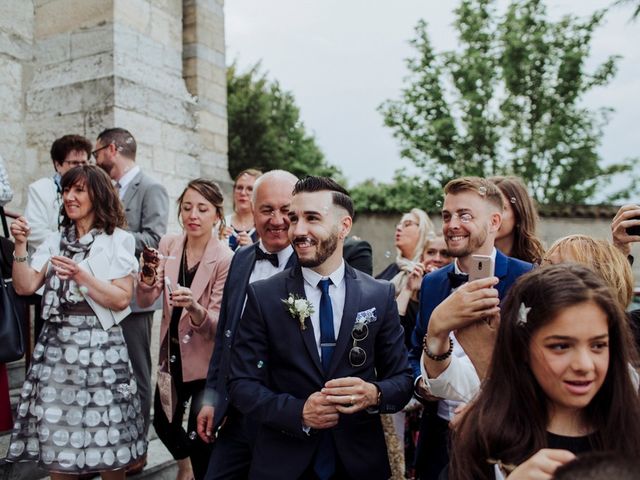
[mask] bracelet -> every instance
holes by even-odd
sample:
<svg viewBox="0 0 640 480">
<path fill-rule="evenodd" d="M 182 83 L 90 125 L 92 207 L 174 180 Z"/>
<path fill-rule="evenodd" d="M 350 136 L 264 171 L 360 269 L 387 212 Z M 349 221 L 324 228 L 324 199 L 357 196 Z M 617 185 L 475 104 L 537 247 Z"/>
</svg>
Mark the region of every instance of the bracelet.
<svg viewBox="0 0 640 480">
<path fill-rule="evenodd" d="M 23 256 L 16 256 L 16 254 L 14 250 L 13 253 L 13 260 L 18 263 L 23 263 L 27 261 L 28 259 L 28 253 Z"/>
<path fill-rule="evenodd" d="M 426 333 L 423 339 L 423 351 L 427 357 L 435 361 L 443 361 L 450 357 L 453 351 L 453 341 L 449 336 L 449 347 L 448 351 L 442 354 L 436 355 L 431 352 L 428 347 L 428 343 L 427 340 L 428 336 Z"/>
</svg>

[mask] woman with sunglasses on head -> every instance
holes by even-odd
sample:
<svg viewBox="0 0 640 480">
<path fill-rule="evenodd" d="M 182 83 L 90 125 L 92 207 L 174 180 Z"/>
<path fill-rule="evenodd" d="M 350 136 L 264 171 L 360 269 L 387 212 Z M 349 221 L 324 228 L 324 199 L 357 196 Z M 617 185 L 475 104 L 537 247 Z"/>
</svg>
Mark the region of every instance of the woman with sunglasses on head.
<svg viewBox="0 0 640 480">
<path fill-rule="evenodd" d="M 521 179 L 514 176 L 496 176 L 489 179 L 498 187 L 502 195 L 504 207 L 501 225 L 495 240 L 495 247 L 508 256 L 539 265 L 544 257 L 544 249 L 537 235 L 538 214 L 535 204 Z"/>
<path fill-rule="evenodd" d="M 394 285 L 401 320 L 405 333 L 405 344 L 410 345 L 410 336 L 413 329 L 409 324 L 414 323 L 417 310 L 410 300 L 413 294 L 413 287 L 422 280 L 418 278 L 419 272 L 424 273 L 423 254 L 434 231 L 433 224 L 425 211 L 415 208 L 402 215 L 400 222 L 396 225 L 394 242 L 397 252 L 395 261 L 385 268 L 376 278 L 390 281 Z M 401 478 L 405 475 L 406 458 L 412 458 L 412 446 L 413 442 L 409 442 L 409 448 L 405 454 L 406 435 L 413 436 L 412 432 L 405 432 L 405 412 L 399 412 L 393 415 L 382 415 L 382 419 L 389 452 L 390 461 L 394 478 Z"/>
<path fill-rule="evenodd" d="M 233 212 L 225 218 L 226 224 L 226 228 L 223 230 L 228 238 L 229 246 L 234 252 L 239 247 L 249 245 L 258 240 L 258 235 L 254 223 L 252 204 L 253 187 L 256 181 L 263 173 L 256 169 L 247 169 L 242 171 L 236 176 L 233 188 Z"/>
<path fill-rule="evenodd" d="M 452 258 L 449 254 L 443 234 L 440 232 L 429 236 L 420 261 L 414 267 L 396 298 L 401 323 L 404 329 L 406 347 L 411 348 L 411 339 L 419 310 L 419 295 L 423 276 L 452 262 Z M 404 439 L 406 464 L 410 474 L 413 474 L 415 452 L 420 425 L 421 412 L 420 403 L 413 398 L 405 411 L 395 415 L 400 419 L 406 413 Z M 427 404 L 429 409 L 431 405 Z"/>
<path fill-rule="evenodd" d="M 76 475 L 99 472 L 104 480 L 125 479 L 125 468 L 146 453 L 147 443 L 140 411 L 140 403 L 126 345 L 119 322 L 128 315 L 137 263 L 134 254 L 135 241 L 132 235 L 122 229 L 126 224 L 123 208 L 107 174 L 94 165 L 71 168 L 61 178 L 63 208 L 61 231 L 50 234 L 35 252 L 29 265 L 26 245 L 30 232 L 29 222 L 22 216 L 12 223 L 11 230 L 15 243 L 13 282 L 17 293 L 28 296 L 44 285 L 42 308 L 44 325 L 34 349 L 31 363 L 21 394 L 7 459 L 11 462 L 34 461 L 49 472 L 53 480 L 72 478 Z"/>
<path fill-rule="evenodd" d="M 400 221 L 396 226 L 395 235 L 396 258 L 394 262 L 389 265 L 380 273 L 375 278 L 386 280 L 393 281 L 396 286 L 396 294 L 400 292 L 414 266 L 421 261 L 422 254 L 430 234 L 434 231 L 433 224 L 425 211 L 414 207 L 410 212 L 403 214 Z"/>
<path fill-rule="evenodd" d="M 629 362 L 634 355 L 629 338 L 630 334 L 624 314 L 609 288 L 600 277 L 584 266 L 566 264 L 539 268 L 520 277 L 505 299 L 495 347 L 489 370 L 478 395 L 460 421 L 454 434 L 449 476 L 451 480 L 477 480 L 507 477 L 511 480 L 536 478 L 551 479 L 556 468 L 573 459 L 576 454 L 591 451 L 610 451 L 629 456 L 636 456 L 640 450 L 640 400 L 629 374 Z"/>
<path fill-rule="evenodd" d="M 162 323 L 160 334 L 160 365 L 171 374 L 177 395 L 172 405 L 168 405 L 159 386 L 156 390 L 154 406 L 154 427 L 159 437 L 178 462 L 177 480 L 202 479 L 205 475 L 213 444 L 206 444 L 196 434 L 196 419 L 203 397 L 210 357 L 212 353 L 225 280 L 233 253 L 214 233 L 214 227 L 220 220 L 224 229 L 223 196 L 217 184 L 205 179 L 195 179 L 189 183 L 178 199 L 178 218 L 185 232 L 181 234 L 167 234 L 160 241 L 156 275 L 146 276 L 144 253 L 142 261 L 143 267 L 136 291 L 138 304 L 143 307 L 151 304 L 164 292 Z M 185 403 L 191 400 L 188 422 L 188 432 L 182 427 Z"/>
</svg>

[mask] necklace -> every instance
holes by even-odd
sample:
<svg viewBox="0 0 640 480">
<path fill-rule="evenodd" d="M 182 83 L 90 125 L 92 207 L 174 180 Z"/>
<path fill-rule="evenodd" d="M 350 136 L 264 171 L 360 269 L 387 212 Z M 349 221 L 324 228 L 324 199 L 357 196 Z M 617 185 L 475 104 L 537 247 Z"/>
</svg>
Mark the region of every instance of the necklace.
<svg viewBox="0 0 640 480">
<path fill-rule="evenodd" d="M 253 217 L 250 222 L 246 223 L 240 222 L 239 217 L 237 213 L 234 213 L 232 219 L 232 226 L 235 230 L 240 231 L 248 231 L 254 228 L 254 227 Z"/>
<path fill-rule="evenodd" d="M 183 249 L 182 260 L 182 273 L 181 271 L 183 286 L 185 285 L 185 276 L 187 271 L 191 272 L 192 271 L 198 268 L 200 261 L 199 259 L 196 263 L 195 258 L 192 258 L 193 264 L 190 268 L 188 260 L 189 255 L 187 251 L 187 245 L 186 242 Z M 203 257 L 201 253 L 200 258 Z"/>
</svg>

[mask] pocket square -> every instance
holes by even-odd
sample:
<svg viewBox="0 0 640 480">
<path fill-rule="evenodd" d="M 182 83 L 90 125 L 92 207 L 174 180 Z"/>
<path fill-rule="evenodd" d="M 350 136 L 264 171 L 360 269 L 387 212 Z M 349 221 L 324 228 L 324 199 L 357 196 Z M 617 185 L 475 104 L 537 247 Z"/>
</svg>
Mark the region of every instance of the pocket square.
<svg viewBox="0 0 640 480">
<path fill-rule="evenodd" d="M 367 324 L 375 322 L 377 319 L 376 313 L 376 309 L 374 306 L 373 308 L 356 313 L 356 318 L 355 322 L 360 323 Z"/>
</svg>

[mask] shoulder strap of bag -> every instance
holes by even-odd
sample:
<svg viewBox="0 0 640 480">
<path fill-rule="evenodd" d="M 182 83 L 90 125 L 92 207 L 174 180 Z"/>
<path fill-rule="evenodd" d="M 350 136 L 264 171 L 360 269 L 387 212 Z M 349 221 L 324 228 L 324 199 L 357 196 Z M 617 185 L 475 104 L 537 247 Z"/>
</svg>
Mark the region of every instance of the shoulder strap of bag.
<svg viewBox="0 0 640 480">
<path fill-rule="evenodd" d="M 3 230 L 5 238 L 9 238 L 9 231 L 6 216 L 4 209 L 4 207 L 0 207 L 0 212 Z"/>
</svg>

